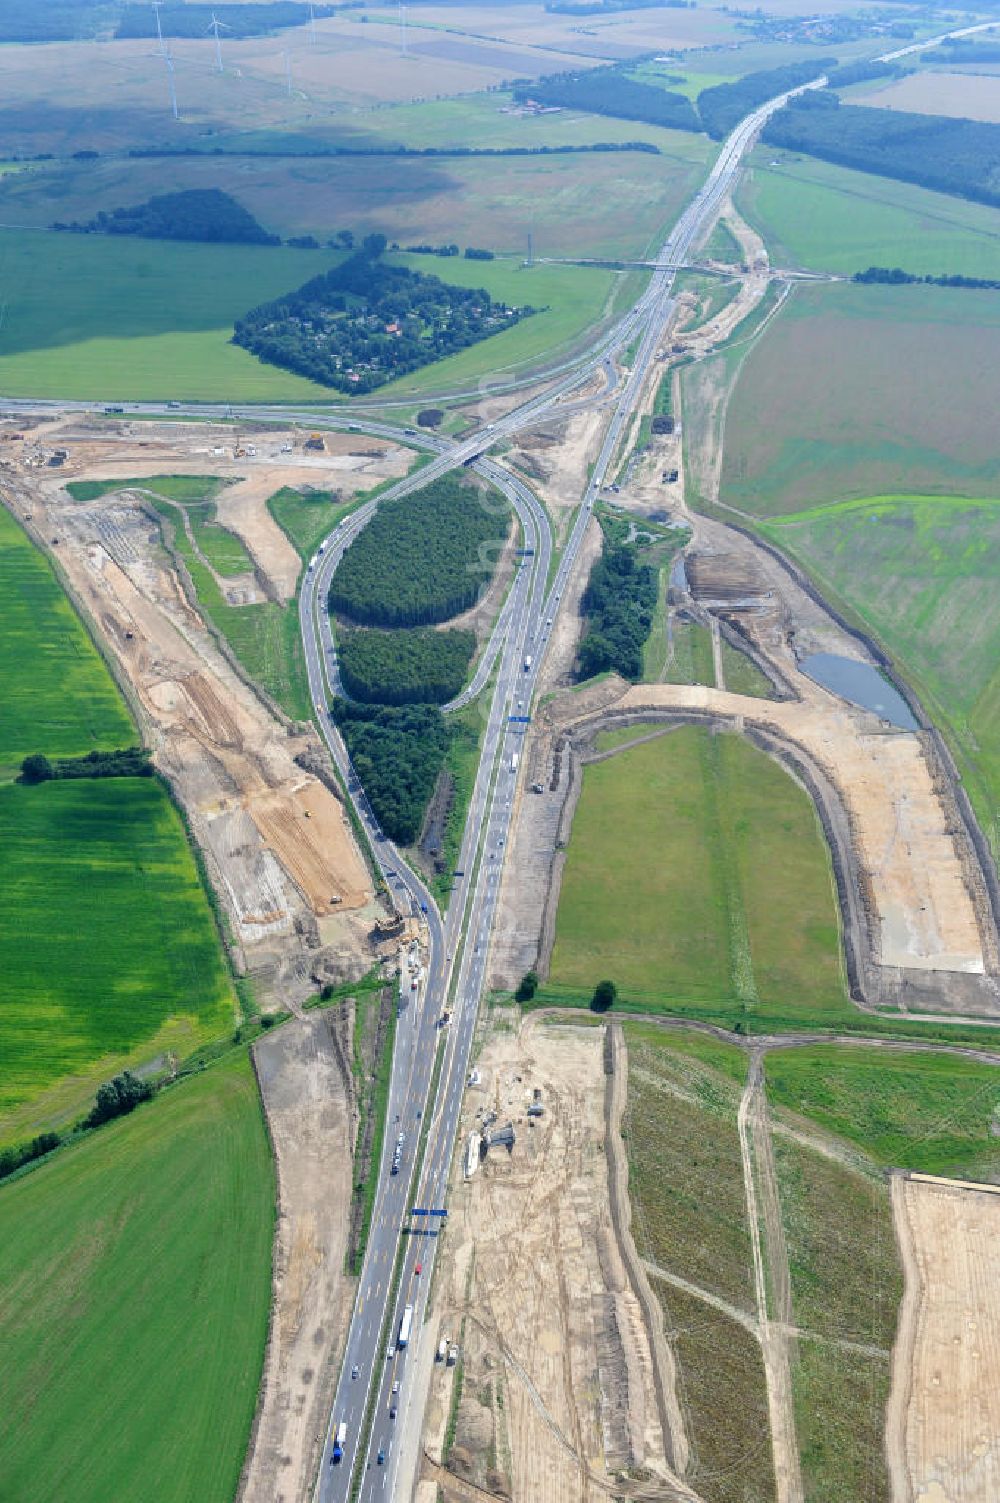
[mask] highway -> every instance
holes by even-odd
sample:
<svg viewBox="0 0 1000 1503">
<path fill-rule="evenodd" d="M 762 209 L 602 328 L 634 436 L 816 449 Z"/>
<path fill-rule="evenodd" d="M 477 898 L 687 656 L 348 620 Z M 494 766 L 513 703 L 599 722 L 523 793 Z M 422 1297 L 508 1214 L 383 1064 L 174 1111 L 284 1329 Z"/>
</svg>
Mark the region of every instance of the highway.
<svg viewBox="0 0 1000 1503">
<path fill-rule="evenodd" d="M 300 616 L 312 697 L 319 723 L 370 841 L 379 867 L 400 911 L 425 911 L 428 944 L 427 965 L 419 989 L 400 1014 L 379 1189 L 316 1489 L 317 1503 L 337 1503 L 350 1497 L 356 1469 L 363 1501 L 404 1495 L 407 1480 L 399 1476 L 396 1440 L 410 1404 L 422 1404 L 409 1381 L 410 1348 L 399 1349 L 397 1339 L 405 1307 L 413 1309 L 413 1341 L 420 1332 L 441 1218 L 412 1218 L 412 1208 L 443 1209 L 511 821 L 524 723 L 511 716 L 528 716 L 551 625 L 598 495 L 625 435 L 669 321 L 674 270 L 711 226 L 764 120 L 790 96 L 784 95 L 755 111 L 724 142 L 709 176 L 666 240 L 647 289 L 614 331 L 596 344 L 588 361 L 477 433 L 453 444 L 406 429 L 402 437 L 432 450 L 431 462 L 341 522 L 310 566 L 300 598 Z M 326 603 L 330 580 L 346 548 L 366 524 L 381 499 L 405 495 L 465 463 L 501 489 L 520 516 L 526 552 L 475 680 L 459 701 L 465 702 L 497 672 L 448 915 L 442 918 L 425 884 L 381 832 L 327 709 L 339 682 Z M 611 415 L 597 462 L 551 586 L 546 587 L 553 552 L 548 518 L 528 487 L 485 454 L 493 445 L 559 410 L 559 404 L 615 350 L 639 338 L 629 377 L 614 394 Z M 364 419 L 350 426 L 399 439 L 399 429 Z M 443 1058 L 437 1088 L 431 1100 L 431 1078 L 439 1045 Z M 343 1426 L 343 1455 L 334 1462 L 332 1442 Z M 423 1162 L 413 1162 L 422 1131 L 427 1134 Z M 399 1173 L 391 1173 L 392 1158 L 401 1133 Z"/>
</svg>

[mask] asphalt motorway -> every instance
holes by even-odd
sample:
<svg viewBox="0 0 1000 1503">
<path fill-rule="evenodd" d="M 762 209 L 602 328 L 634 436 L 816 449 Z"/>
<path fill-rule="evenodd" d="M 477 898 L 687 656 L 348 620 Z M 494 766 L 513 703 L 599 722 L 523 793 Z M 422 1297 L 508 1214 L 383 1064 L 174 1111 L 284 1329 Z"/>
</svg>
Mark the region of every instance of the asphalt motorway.
<svg viewBox="0 0 1000 1503">
<path fill-rule="evenodd" d="M 617 395 L 607 432 L 572 532 L 546 599 L 546 584 L 552 547 L 548 519 L 529 489 L 485 455 L 494 444 L 553 411 L 557 403 L 608 356 L 606 340 L 595 347 L 589 364 L 459 444 L 442 447 L 429 463 L 380 497 L 404 495 L 462 464 L 469 464 L 503 490 L 520 514 L 528 557 L 519 569 L 494 636 L 497 677 L 485 727 L 482 754 L 447 916 L 442 919 L 424 884 L 381 833 L 328 712 L 329 692 L 339 683 L 325 602 L 333 572 L 345 549 L 366 523 L 376 502 L 358 510 L 330 535 L 309 568 L 299 605 L 310 685 L 320 724 L 398 907 L 427 910 L 429 963 L 418 996 L 400 1014 L 379 1189 L 317 1486 L 318 1503 L 336 1503 L 350 1496 L 355 1469 L 360 1472 L 359 1496 L 366 1501 L 403 1492 L 396 1441 L 410 1403 L 421 1403 L 407 1379 L 411 1350 L 397 1343 L 406 1306 L 411 1307 L 414 1338 L 421 1328 L 441 1216 L 412 1216 L 413 1210 L 446 1210 L 446 1190 L 512 815 L 522 735 L 533 695 L 551 624 L 598 494 L 629 423 L 669 319 L 674 269 L 715 218 L 762 123 L 788 96 L 780 96 L 749 116 L 723 144 L 706 182 L 667 238 L 648 288 L 618 327 L 618 345 L 641 338 L 629 377 Z M 428 1098 L 437 1047 L 442 1048 L 442 1070 L 433 1101 Z M 414 1152 L 424 1128 L 427 1143 L 413 1186 Z M 400 1172 L 390 1173 L 391 1157 L 402 1133 Z M 359 427 L 398 436 L 400 431 L 365 421 Z M 334 1462 L 333 1441 L 343 1427 L 342 1457 Z"/>
</svg>

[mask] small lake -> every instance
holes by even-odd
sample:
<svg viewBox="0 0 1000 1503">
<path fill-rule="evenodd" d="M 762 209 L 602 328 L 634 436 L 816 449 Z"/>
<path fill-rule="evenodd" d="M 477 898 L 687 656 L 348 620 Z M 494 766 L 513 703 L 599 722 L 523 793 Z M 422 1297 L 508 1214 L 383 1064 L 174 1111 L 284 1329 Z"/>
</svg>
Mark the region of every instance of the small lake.
<svg viewBox="0 0 1000 1503">
<path fill-rule="evenodd" d="M 896 727 L 912 731 L 920 728 L 906 702 L 894 687 L 871 665 L 835 654 L 817 653 L 803 659 L 800 665 L 802 671 L 818 683 L 851 703 L 875 713 Z"/>
</svg>

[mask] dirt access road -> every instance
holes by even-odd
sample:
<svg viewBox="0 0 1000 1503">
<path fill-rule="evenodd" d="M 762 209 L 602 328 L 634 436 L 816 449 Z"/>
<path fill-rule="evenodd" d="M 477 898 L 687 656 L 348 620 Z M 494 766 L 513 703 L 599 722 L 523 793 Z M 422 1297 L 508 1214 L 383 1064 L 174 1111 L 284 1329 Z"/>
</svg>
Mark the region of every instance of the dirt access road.
<svg viewBox="0 0 1000 1503">
<path fill-rule="evenodd" d="M 887 1451 L 890 1467 L 893 1503 L 996 1503 L 1000 1492 L 1000 1187 L 974 1185 L 922 1175 L 897 1176 L 892 1180 L 893 1208 L 906 1279 L 893 1365 L 893 1381 L 887 1421 Z"/>
<path fill-rule="evenodd" d="M 240 1503 L 305 1503 L 311 1496 L 354 1291 L 354 1282 L 344 1274 L 352 1184 L 351 1155 L 356 1126 L 350 1066 L 350 1010 L 344 1003 L 339 1008 L 310 1013 L 261 1038 L 254 1047 L 254 1063 L 275 1152 L 278 1193 L 271 1318 L 266 1358 L 255 1423 L 238 1496 Z"/>
</svg>

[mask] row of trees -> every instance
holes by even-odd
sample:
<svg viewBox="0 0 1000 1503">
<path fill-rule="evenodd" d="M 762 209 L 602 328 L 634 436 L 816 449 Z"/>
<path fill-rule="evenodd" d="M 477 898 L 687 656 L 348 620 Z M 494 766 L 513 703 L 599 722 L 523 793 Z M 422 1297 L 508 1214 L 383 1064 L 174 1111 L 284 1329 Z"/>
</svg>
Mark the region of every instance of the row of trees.
<svg viewBox="0 0 1000 1503">
<path fill-rule="evenodd" d="M 1000 207 L 1000 124 L 847 105 L 829 91 L 806 94 L 775 114 L 763 130 L 763 139 L 773 146 L 810 153 L 841 165 L 902 180 Z"/>
<path fill-rule="evenodd" d="M 836 58 L 828 58 L 792 63 L 777 68 L 752 72 L 737 80 L 702 90 L 697 99 L 698 112 L 705 130 L 714 140 L 722 139 L 746 116 L 769 99 L 809 81 L 836 67 Z"/>
<path fill-rule="evenodd" d="M 152 776 L 151 751 L 138 746 L 106 752 L 92 751 L 82 757 L 51 760 L 42 753 L 31 754 L 22 760 L 20 780 L 23 784 L 36 785 L 47 781 L 84 778 L 141 777 Z"/>
<path fill-rule="evenodd" d="M 281 245 L 280 237 L 267 233 L 248 211 L 228 194 L 218 188 L 185 190 L 153 197 L 141 204 L 99 212 L 92 220 L 85 222 L 55 222 L 52 228 L 84 233 L 98 233 L 211 243 L 235 243 Z"/>
<path fill-rule="evenodd" d="M 450 731 L 438 706 L 424 704 L 400 707 L 354 704 L 337 697 L 331 711 L 344 738 L 354 766 L 383 830 L 395 841 L 406 846 L 419 837 L 424 812 L 445 761 L 450 741 Z"/>
<path fill-rule="evenodd" d="M 601 558 L 594 564 L 582 602 L 587 619 L 587 628 L 578 652 L 579 675 L 583 679 L 608 670 L 615 670 L 627 679 L 638 680 L 642 674 L 642 651 L 651 629 L 658 593 L 657 571 L 649 565 L 641 562 L 634 544 L 612 542 L 606 534 Z"/>
<path fill-rule="evenodd" d="M 484 493 L 470 479 L 448 474 L 403 498 L 384 502 L 347 551 L 332 580 L 328 606 L 357 624 L 387 627 L 434 625 L 466 610 L 477 602 L 492 576 L 509 524 L 509 512 L 496 492 Z"/>
<path fill-rule="evenodd" d="M 923 275 L 908 273 L 901 269 L 872 266 L 863 271 L 855 273 L 852 279 L 857 284 L 872 284 L 905 285 L 917 283 L 953 288 L 961 288 L 983 290 L 1000 290 L 1000 279 L 969 277 L 961 274 Z"/>
<path fill-rule="evenodd" d="M 438 631 L 432 628 L 412 628 L 389 632 L 362 628 L 343 632 L 338 640 L 338 662 L 344 686 L 353 699 L 368 703 L 399 705 L 425 703 L 444 704 L 460 692 L 475 648 L 475 633 L 463 630 Z"/>
<path fill-rule="evenodd" d="M 595 114 L 638 121 L 671 128 L 697 131 L 701 128 L 692 104 L 684 95 L 630 78 L 622 68 L 612 65 L 578 73 L 560 73 L 515 86 L 514 95 L 520 101 L 533 100 L 543 105 L 582 110 Z"/>
<path fill-rule="evenodd" d="M 126 1070 L 98 1088 L 95 1104 L 81 1125 L 86 1129 L 94 1128 L 134 1110 L 136 1106 L 155 1095 L 155 1087 Z M 28 1142 L 0 1150 L 0 1180 L 7 1178 L 19 1169 L 53 1151 L 65 1140 L 60 1133 L 50 1131 L 39 1134 Z"/>
<path fill-rule="evenodd" d="M 457 287 L 433 276 L 383 262 L 384 235 L 367 236 L 362 249 L 341 264 L 281 298 L 254 308 L 236 323 L 233 341 L 265 361 L 294 371 L 320 383 L 348 393 L 361 394 L 510 327 L 536 310 L 529 307 L 515 308 L 492 300 L 486 289 Z"/>
</svg>

